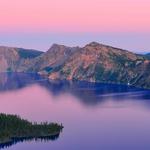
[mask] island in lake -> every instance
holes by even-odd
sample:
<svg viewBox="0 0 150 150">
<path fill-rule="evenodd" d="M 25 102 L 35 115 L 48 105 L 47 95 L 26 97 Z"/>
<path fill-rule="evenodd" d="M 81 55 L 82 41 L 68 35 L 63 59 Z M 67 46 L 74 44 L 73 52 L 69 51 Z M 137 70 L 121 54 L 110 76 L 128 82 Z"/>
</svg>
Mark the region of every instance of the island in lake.
<svg viewBox="0 0 150 150">
<path fill-rule="evenodd" d="M 21 140 L 25 139 L 25 140 L 38 138 L 43 139 L 48 139 L 52 137 L 52 139 L 58 136 L 62 130 L 63 128 L 62 124 L 60 125 L 56 123 L 51 123 L 43 122 L 39 124 L 38 123 L 34 123 L 30 122 L 27 120 L 23 119 L 16 115 L 14 115 L 0 114 L 0 143 L 1 145 L 6 144 L 13 144 L 13 141 Z"/>
</svg>

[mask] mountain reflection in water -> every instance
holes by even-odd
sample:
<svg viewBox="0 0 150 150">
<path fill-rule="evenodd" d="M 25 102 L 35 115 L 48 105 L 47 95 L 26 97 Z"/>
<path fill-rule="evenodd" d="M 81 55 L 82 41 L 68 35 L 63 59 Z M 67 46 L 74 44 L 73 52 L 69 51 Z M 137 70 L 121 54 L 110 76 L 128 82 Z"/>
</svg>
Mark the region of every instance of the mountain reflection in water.
<svg viewBox="0 0 150 150">
<path fill-rule="evenodd" d="M 9 143 L 6 145 L 1 145 L 1 148 L 9 150 L 24 150 L 28 149 L 33 150 L 42 150 L 40 149 L 48 150 L 50 149 L 55 150 L 84 150 L 82 149 L 91 150 L 133 150 L 150 150 L 150 133 L 148 132 L 150 128 L 150 121 L 149 117 L 150 113 L 150 90 L 146 90 L 129 86 L 121 85 L 98 83 L 93 83 L 74 81 L 51 81 L 36 74 L 14 73 L 0 73 L 0 112 L 5 113 L 16 114 L 32 122 L 36 121 L 37 122 L 45 121 L 62 123 L 64 127 L 63 132 L 58 137 L 54 137 L 55 141 L 49 142 L 34 142 L 35 139 L 15 139 L 13 143 Z"/>
<path fill-rule="evenodd" d="M 5 92 L 9 91 L 18 90 L 31 85 L 37 84 L 45 88 L 53 94 L 58 95 L 62 93 L 69 93 L 79 98 L 80 102 L 84 104 L 84 105 L 88 105 L 93 106 L 98 104 L 113 97 L 113 100 L 119 101 L 121 100 L 122 101 L 128 98 L 134 99 L 137 100 L 150 100 L 150 90 L 146 90 L 129 86 L 123 85 L 110 84 L 98 83 L 93 83 L 77 81 L 51 81 L 45 78 L 44 78 L 37 74 L 13 73 L 1 73 L 0 76 L 0 92 Z"/>
</svg>

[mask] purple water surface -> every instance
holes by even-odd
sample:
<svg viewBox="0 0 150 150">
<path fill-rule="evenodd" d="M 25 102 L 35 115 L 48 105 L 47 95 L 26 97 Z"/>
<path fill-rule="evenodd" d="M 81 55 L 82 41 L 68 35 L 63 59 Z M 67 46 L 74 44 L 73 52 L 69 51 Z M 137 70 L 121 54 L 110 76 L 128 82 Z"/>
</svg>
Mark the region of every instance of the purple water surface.
<svg viewBox="0 0 150 150">
<path fill-rule="evenodd" d="M 3 113 L 16 114 L 31 121 L 39 121 L 37 122 L 46 121 L 63 123 L 64 128 L 58 139 L 53 141 L 29 141 L 19 142 L 11 146 L 3 148 L 9 150 L 51 150 L 106 150 L 150 150 L 150 91 L 121 85 L 96 84 L 92 83 L 80 82 L 54 81 L 50 81 L 34 74 L 28 74 L 2 73 L 0 76 L 0 112 Z"/>
</svg>

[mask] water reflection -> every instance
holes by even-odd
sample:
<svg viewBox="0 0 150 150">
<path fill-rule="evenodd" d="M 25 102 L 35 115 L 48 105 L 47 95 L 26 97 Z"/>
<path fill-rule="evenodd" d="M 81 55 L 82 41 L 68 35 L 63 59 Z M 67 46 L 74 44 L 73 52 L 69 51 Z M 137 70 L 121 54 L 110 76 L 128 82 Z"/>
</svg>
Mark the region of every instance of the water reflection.
<svg viewBox="0 0 150 150">
<path fill-rule="evenodd" d="M 42 80 L 42 79 L 39 75 L 35 74 L 30 73 L 32 74 L 18 73 L 0 73 L 0 91 L 3 92 L 14 90 L 17 90 L 23 88 L 28 85 L 34 83 L 36 83 L 34 82 L 38 80 Z"/>
<path fill-rule="evenodd" d="M 82 82 L 52 81 L 50 81 L 35 74 L 12 73 L 4 74 L 0 74 L 0 75 L 0 112 L 7 113 L 17 114 L 26 119 L 33 122 L 49 121 L 63 123 L 64 127 L 63 133 L 61 133 L 58 139 L 54 142 L 40 142 L 36 143 L 32 142 L 19 143 L 16 145 L 5 149 L 10 150 L 24 150 L 28 149 L 33 150 L 42 150 L 40 149 L 49 150 L 49 149 L 56 150 L 82 150 L 84 149 L 89 150 L 93 149 L 94 150 L 134 150 L 150 150 L 150 133 L 148 132 L 150 129 L 150 91 L 121 85 L 113 85 Z"/>
<path fill-rule="evenodd" d="M 46 88 L 49 92 L 56 96 L 61 94 L 68 93 L 72 94 L 73 95 L 78 98 L 82 104 L 92 106 L 102 103 L 106 100 L 110 99 L 110 98 L 117 101 L 122 101 L 127 99 L 138 100 L 150 100 L 150 91 L 138 88 L 126 86 L 124 85 L 106 84 L 82 82 L 62 81 L 50 81 L 42 77 L 37 74 L 14 73 L 1 73 L 0 76 L 0 92 L 5 92 L 9 91 L 18 90 L 26 87 L 33 84 L 37 84 L 42 87 Z"/>
<path fill-rule="evenodd" d="M 0 149 L 8 148 L 9 147 L 18 143 L 27 142 L 32 141 L 39 142 L 43 142 L 54 141 L 58 139 L 59 138 L 59 134 L 56 134 L 58 135 L 54 135 L 45 137 L 40 137 L 36 138 L 28 137 L 24 138 L 26 137 L 22 138 L 12 138 L 12 141 L 2 144 L 0 144 Z"/>
</svg>

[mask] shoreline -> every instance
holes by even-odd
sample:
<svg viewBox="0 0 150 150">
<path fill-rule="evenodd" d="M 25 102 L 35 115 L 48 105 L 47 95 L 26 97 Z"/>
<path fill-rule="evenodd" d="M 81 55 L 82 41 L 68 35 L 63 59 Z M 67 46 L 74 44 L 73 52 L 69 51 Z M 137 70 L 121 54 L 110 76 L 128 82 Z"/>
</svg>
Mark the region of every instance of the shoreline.
<svg viewBox="0 0 150 150">
<path fill-rule="evenodd" d="M 0 145 L 8 144 L 12 144 L 16 142 L 21 140 L 36 139 L 54 139 L 57 137 L 59 137 L 59 135 L 62 131 L 63 127 L 64 128 L 62 124 L 54 123 L 43 122 L 39 123 L 39 124 L 35 122 L 35 123 L 30 122 L 27 120 L 23 119 L 19 116 L 15 115 L 5 114 L 1 113 L 3 114 L 0 114 Z"/>
<path fill-rule="evenodd" d="M 19 136 L 21 137 L 18 136 L 14 137 L 16 136 L 6 139 L 5 138 L 2 142 L 0 139 L 0 145 L 5 144 L 6 144 L 12 143 L 18 140 L 26 140 L 30 139 L 28 140 L 33 139 L 31 140 L 38 139 L 49 139 L 55 136 L 57 137 L 61 132 L 62 131 L 54 133 L 53 134 L 45 135 L 39 136 L 41 135 L 37 136 Z M 62 129 L 64 128 L 63 126 Z"/>
</svg>

